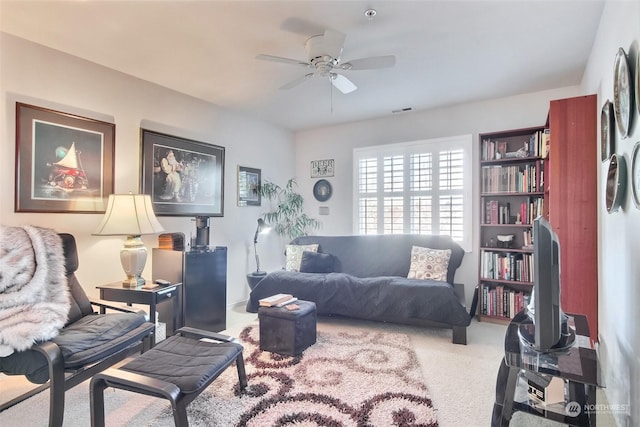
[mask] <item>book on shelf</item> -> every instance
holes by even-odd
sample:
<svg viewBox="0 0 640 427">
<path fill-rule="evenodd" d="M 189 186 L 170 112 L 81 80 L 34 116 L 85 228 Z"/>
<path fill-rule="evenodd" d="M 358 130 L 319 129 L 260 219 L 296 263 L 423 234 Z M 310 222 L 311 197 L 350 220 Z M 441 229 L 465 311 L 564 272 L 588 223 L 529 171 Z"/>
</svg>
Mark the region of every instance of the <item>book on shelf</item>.
<svg viewBox="0 0 640 427">
<path fill-rule="evenodd" d="M 546 158 L 548 156 L 550 141 L 550 133 L 549 129 L 542 129 L 544 130 L 539 130 L 532 134 L 527 145 L 528 151 L 529 156 L 536 157 Z"/>
<path fill-rule="evenodd" d="M 290 302 L 294 297 L 290 294 L 285 294 L 282 293 L 274 295 L 259 300 L 259 305 L 265 307 L 279 306 L 278 305 L 286 302 L 286 303 Z"/>
<path fill-rule="evenodd" d="M 533 258 L 533 254 L 521 253 L 496 252 L 494 249 L 489 250 L 482 250 L 480 258 L 480 267 L 481 279 L 490 280 L 497 280 L 523 282 L 532 282 Z"/>
<path fill-rule="evenodd" d="M 492 287 L 482 283 L 479 291 L 481 304 L 480 309 L 480 314 L 493 317 L 512 318 L 519 312 L 527 306 L 529 302 L 530 294 L 505 287 L 501 285 Z"/>
<path fill-rule="evenodd" d="M 541 144 L 540 151 L 540 157 L 544 159 L 547 158 L 549 152 L 550 138 L 550 129 L 544 129 L 544 131 L 541 131 L 541 139 L 540 146 Z"/>
<path fill-rule="evenodd" d="M 533 249 L 533 246 L 532 231 L 529 229 L 523 231 L 523 244 L 522 249 L 531 250 Z"/>
<path fill-rule="evenodd" d="M 506 165 L 482 166 L 481 173 L 481 191 L 484 193 L 519 193 L 534 192 L 538 191 L 537 179 L 539 172 L 536 164 L 527 164 L 523 165 Z"/>
<path fill-rule="evenodd" d="M 499 214 L 499 202 L 496 200 L 490 200 L 489 202 L 490 218 L 490 224 L 498 224 Z"/>
</svg>

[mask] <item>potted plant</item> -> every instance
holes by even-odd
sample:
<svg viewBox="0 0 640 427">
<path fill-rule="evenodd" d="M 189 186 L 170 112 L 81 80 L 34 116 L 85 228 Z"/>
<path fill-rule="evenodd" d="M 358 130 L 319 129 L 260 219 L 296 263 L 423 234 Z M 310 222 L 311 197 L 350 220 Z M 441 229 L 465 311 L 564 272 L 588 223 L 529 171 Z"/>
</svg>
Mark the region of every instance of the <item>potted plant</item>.
<svg viewBox="0 0 640 427">
<path fill-rule="evenodd" d="M 319 221 L 308 216 L 303 209 L 303 197 L 296 191 L 297 183 L 293 177 L 287 181 L 286 185 L 282 187 L 268 180 L 260 186 L 260 192 L 263 198 L 275 203 L 275 207 L 272 211 L 268 212 L 263 215 L 264 220 L 272 227 L 275 232 L 290 239 L 306 235 L 312 229 L 317 229 L 321 226 Z"/>
</svg>

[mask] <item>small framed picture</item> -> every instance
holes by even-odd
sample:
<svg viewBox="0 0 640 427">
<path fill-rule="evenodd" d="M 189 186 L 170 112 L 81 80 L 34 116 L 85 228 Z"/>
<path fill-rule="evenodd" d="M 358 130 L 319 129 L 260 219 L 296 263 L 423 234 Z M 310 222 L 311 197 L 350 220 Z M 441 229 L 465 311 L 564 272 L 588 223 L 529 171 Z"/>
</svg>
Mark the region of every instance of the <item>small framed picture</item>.
<svg viewBox="0 0 640 427">
<path fill-rule="evenodd" d="M 238 179 L 238 206 L 261 206 L 261 195 L 260 191 L 261 181 L 261 170 L 242 166 L 238 166 L 237 181 Z"/>
<path fill-rule="evenodd" d="M 500 159 L 504 158 L 507 152 L 507 142 L 505 141 L 498 141 L 497 144 L 497 152 L 496 159 Z"/>
<path fill-rule="evenodd" d="M 142 164 L 141 193 L 150 195 L 156 215 L 165 216 L 210 216 L 219 217 L 223 216 L 224 202 L 224 170 L 225 148 L 219 146 L 141 129 L 142 147 Z"/>
<path fill-rule="evenodd" d="M 15 212 L 22 212 L 101 213 L 105 212 L 108 196 L 113 193 L 114 181 L 115 124 L 22 103 L 16 103 L 16 166 L 15 189 Z"/>
<path fill-rule="evenodd" d="M 335 163 L 334 159 L 327 159 L 325 160 L 317 160 L 311 161 L 311 178 L 326 177 L 333 177 L 335 170 Z"/>
</svg>

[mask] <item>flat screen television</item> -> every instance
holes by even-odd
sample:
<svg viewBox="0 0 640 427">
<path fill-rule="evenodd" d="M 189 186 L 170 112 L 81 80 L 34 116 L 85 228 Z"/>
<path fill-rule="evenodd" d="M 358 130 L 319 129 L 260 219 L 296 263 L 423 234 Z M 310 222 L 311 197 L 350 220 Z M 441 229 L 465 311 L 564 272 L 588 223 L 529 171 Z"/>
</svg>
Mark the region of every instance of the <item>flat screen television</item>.
<svg viewBox="0 0 640 427">
<path fill-rule="evenodd" d="M 533 228 L 534 260 L 534 283 L 530 302 L 526 309 L 530 322 L 523 322 L 519 329 L 520 336 L 523 342 L 538 351 L 548 352 L 570 348 L 575 340 L 575 332 L 567 324 L 568 319 L 561 309 L 561 274 L 560 243 L 549 222 L 542 217 L 534 219 Z"/>
</svg>

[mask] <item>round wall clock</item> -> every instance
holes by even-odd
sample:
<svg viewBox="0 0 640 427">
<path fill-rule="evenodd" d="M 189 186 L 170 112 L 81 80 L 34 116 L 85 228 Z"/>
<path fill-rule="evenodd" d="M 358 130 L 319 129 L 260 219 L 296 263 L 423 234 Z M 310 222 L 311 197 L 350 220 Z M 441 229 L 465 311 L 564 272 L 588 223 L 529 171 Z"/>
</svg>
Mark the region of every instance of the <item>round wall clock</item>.
<svg viewBox="0 0 640 427">
<path fill-rule="evenodd" d="M 630 71 L 626 54 L 623 48 L 619 48 L 615 58 L 614 75 L 614 109 L 617 127 L 623 139 L 627 137 L 630 126 L 632 114 L 633 94 L 631 90 L 631 78 Z"/>
<path fill-rule="evenodd" d="M 636 76 L 635 83 L 635 98 L 636 108 L 638 112 L 639 117 L 640 115 L 640 53 L 637 54 L 637 59 L 635 71 Z"/>
<path fill-rule="evenodd" d="M 332 187 L 330 183 L 326 179 L 322 179 L 317 181 L 313 188 L 313 194 L 316 200 L 323 202 L 328 200 L 332 195 Z"/>
<path fill-rule="evenodd" d="M 636 208 L 640 209 L 640 141 L 635 144 L 632 152 L 631 161 L 631 176 L 632 190 L 633 200 Z"/>
<path fill-rule="evenodd" d="M 607 177 L 606 188 L 606 208 L 608 213 L 617 212 L 619 208 L 626 189 L 626 166 L 624 157 L 619 156 L 614 153 L 611 156 Z"/>
<path fill-rule="evenodd" d="M 610 158 L 611 154 L 615 153 L 615 127 L 613 105 L 608 99 L 602 107 L 601 116 L 601 160 L 604 162 Z"/>
</svg>

